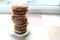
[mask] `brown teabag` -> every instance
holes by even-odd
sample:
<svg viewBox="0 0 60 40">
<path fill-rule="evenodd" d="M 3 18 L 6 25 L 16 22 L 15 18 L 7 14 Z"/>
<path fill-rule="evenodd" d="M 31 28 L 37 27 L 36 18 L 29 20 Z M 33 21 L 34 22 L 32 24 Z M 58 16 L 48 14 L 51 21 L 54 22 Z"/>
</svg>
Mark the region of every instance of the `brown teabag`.
<svg viewBox="0 0 60 40">
<path fill-rule="evenodd" d="M 29 10 L 25 7 L 19 6 L 21 7 L 18 7 L 14 9 L 14 6 L 12 10 L 13 11 L 13 15 L 22 15 L 27 14 L 25 13 Z"/>
<path fill-rule="evenodd" d="M 23 15 L 27 13 L 28 9 L 28 4 L 21 4 L 17 3 L 13 5 L 12 4 L 12 9 L 13 15 Z"/>
<path fill-rule="evenodd" d="M 27 32 L 27 27 L 28 23 L 27 20 L 28 22 L 27 18 L 28 19 L 26 15 L 26 14 L 28 11 L 28 5 L 27 4 L 23 4 L 15 3 L 17 4 L 13 4 L 12 7 L 12 20 L 15 25 L 14 26 L 14 32 L 18 34 L 23 34 Z"/>
</svg>

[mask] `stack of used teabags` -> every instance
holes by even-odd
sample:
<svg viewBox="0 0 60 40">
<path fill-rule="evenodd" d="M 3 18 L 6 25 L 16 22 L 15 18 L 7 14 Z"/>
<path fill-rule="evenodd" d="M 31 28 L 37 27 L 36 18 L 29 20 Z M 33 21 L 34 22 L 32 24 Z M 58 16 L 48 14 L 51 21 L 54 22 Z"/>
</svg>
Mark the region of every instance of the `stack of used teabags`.
<svg viewBox="0 0 60 40">
<path fill-rule="evenodd" d="M 26 14 L 28 12 L 28 8 L 27 4 L 18 5 L 16 4 L 14 5 L 12 5 L 12 20 L 14 24 L 14 32 L 18 34 L 23 34 L 27 32 L 27 28 L 28 22 Z"/>
</svg>

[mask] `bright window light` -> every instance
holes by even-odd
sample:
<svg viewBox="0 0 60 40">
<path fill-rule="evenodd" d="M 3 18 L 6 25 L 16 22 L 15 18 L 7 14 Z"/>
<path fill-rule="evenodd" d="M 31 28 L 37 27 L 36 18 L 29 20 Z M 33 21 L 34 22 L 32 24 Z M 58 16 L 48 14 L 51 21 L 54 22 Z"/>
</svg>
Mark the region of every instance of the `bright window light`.
<svg viewBox="0 0 60 40">
<path fill-rule="evenodd" d="M 29 3 L 32 5 L 59 5 L 59 0 L 31 0 Z"/>
<path fill-rule="evenodd" d="M 45 5 L 60 5 L 60 0 L 26 0 L 28 4 L 29 3 L 30 5 L 44 5 L 45 6 Z M 11 3 L 12 1 L 19 1 L 19 0 L 0 0 L 0 5 L 2 1 L 2 5 L 4 1 L 6 3 L 7 2 L 7 3 Z M 21 1 L 21 0 L 20 0 Z M 24 1 L 24 0 L 23 0 Z"/>
</svg>

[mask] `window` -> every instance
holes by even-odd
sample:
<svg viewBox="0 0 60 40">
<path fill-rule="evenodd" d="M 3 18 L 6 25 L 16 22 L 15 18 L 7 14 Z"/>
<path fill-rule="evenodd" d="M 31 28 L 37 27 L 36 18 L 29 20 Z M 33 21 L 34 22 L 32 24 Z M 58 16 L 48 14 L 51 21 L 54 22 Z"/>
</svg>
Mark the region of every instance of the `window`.
<svg viewBox="0 0 60 40">
<path fill-rule="evenodd" d="M 12 1 L 6 0 L 0 0 L 0 5 L 3 5 L 8 4 Z"/>
<path fill-rule="evenodd" d="M 44 6 L 49 5 L 59 5 L 60 1 L 58 0 L 30 0 L 29 3 L 29 4 L 34 5 L 46 5 Z"/>
<path fill-rule="evenodd" d="M 33 6 L 38 5 L 46 5 L 44 6 L 49 5 L 60 5 L 60 0 L 27 0 L 30 5 L 35 5 Z M 12 2 L 13 1 L 18 1 L 16 0 L 0 0 L 0 4 L 6 4 L 7 2 L 7 4 Z"/>
</svg>

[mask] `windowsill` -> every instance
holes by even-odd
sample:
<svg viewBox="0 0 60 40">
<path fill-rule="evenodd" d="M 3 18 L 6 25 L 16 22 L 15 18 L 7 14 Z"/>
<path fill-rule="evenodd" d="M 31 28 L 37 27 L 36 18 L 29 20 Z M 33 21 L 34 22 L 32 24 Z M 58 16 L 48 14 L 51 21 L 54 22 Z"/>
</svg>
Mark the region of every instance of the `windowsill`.
<svg viewBox="0 0 60 40">
<path fill-rule="evenodd" d="M 60 6 L 31 6 L 29 7 L 30 9 L 29 13 L 45 13 L 43 14 L 48 13 L 52 13 L 57 14 L 55 13 L 59 14 L 60 12 Z M 11 9 L 10 5 L 1 5 L 0 8 L 0 13 L 11 13 L 11 10 L 10 7 Z"/>
<path fill-rule="evenodd" d="M 31 12 L 36 13 L 55 13 L 53 14 L 58 13 L 56 14 L 60 13 L 60 6 L 32 6 L 31 9 L 32 9 Z"/>
</svg>

